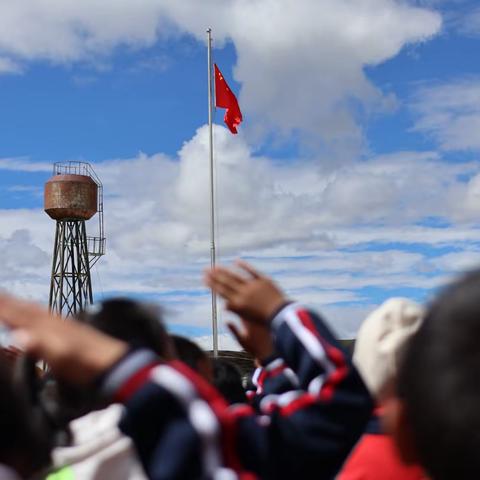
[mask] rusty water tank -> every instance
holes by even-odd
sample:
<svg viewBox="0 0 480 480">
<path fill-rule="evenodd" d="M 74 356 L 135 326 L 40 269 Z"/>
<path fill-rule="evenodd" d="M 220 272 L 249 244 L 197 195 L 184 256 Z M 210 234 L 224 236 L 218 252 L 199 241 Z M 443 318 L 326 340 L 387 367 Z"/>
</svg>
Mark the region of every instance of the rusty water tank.
<svg viewBox="0 0 480 480">
<path fill-rule="evenodd" d="M 44 210 L 52 219 L 59 220 L 87 220 L 94 216 L 97 212 L 98 186 L 91 177 L 83 175 L 69 174 L 60 174 L 52 177 L 46 182 L 44 192 Z"/>
</svg>

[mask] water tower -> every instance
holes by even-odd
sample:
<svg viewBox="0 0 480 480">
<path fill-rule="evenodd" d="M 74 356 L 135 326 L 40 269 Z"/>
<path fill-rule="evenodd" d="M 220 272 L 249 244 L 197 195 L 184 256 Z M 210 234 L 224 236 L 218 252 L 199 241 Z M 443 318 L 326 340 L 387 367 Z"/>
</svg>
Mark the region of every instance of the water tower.
<svg viewBox="0 0 480 480">
<path fill-rule="evenodd" d="M 103 186 L 90 164 L 83 162 L 54 163 L 53 176 L 45 183 L 44 198 L 44 210 L 52 219 L 56 220 L 56 230 L 53 257 L 49 301 L 49 306 L 51 311 L 65 317 L 74 315 L 93 302 L 93 296 L 90 271 L 92 267 L 105 252 L 105 239 L 103 219 Z M 98 236 L 87 236 L 85 222 L 97 214 L 98 218 Z"/>
</svg>

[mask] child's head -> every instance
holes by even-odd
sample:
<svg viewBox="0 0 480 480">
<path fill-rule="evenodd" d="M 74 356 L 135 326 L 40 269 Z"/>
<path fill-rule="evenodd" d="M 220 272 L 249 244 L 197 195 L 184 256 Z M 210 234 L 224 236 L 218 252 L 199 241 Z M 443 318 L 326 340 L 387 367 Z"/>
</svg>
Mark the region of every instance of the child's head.
<svg viewBox="0 0 480 480">
<path fill-rule="evenodd" d="M 213 361 L 214 367 L 214 385 L 218 390 L 230 404 L 245 403 L 247 402 L 246 394 L 242 384 L 242 376 L 240 370 L 233 364 L 221 358 L 218 358 Z"/>
<path fill-rule="evenodd" d="M 172 335 L 172 338 L 176 354 L 179 359 L 193 370 L 197 372 L 209 382 L 213 383 L 213 370 L 212 363 L 207 353 L 194 342 L 185 337 L 178 335 Z"/>
<path fill-rule="evenodd" d="M 164 326 L 159 309 L 151 305 L 124 298 L 114 298 L 91 306 L 77 316 L 75 320 L 86 324 L 110 336 L 128 343 L 133 347 L 144 348 L 151 350 L 164 359 L 172 359 L 174 355 L 173 343 Z M 59 428 L 63 428 L 73 419 L 84 415 L 93 409 L 99 408 L 97 393 L 91 390 L 77 387 L 62 381 L 52 381 L 45 387 L 42 397 L 44 401 L 45 408 Z"/>
<path fill-rule="evenodd" d="M 381 400 L 395 381 L 402 355 L 408 342 L 420 326 L 424 313 L 423 308 L 414 302 L 404 298 L 390 298 L 368 316 L 362 324 L 356 338 L 353 360 L 368 388 L 371 393 L 377 400 Z"/>
<path fill-rule="evenodd" d="M 175 355 L 171 339 L 164 326 L 159 308 L 151 305 L 124 298 L 114 298 L 94 305 L 88 308 L 77 317 L 80 322 L 85 323 L 108 335 L 128 343 L 133 346 L 148 348 L 164 359 L 170 359 Z"/>
<path fill-rule="evenodd" d="M 399 375 L 397 385 L 399 404 L 392 425 L 397 434 L 398 444 L 407 457 L 413 452 L 434 480 L 452 479 L 460 480 L 480 477 L 480 303 L 480 271 L 475 271 L 462 278 L 440 294 L 428 311 L 424 322 L 409 344 Z"/>
</svg>

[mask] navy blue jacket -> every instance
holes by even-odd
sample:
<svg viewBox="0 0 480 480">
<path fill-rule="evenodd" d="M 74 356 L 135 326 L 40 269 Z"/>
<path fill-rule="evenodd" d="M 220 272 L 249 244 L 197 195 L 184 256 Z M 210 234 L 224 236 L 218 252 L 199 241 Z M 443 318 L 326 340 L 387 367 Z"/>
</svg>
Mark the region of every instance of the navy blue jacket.
<svg viewBox="0 0 480 480">
<path fill-rule="evenodd" d="M 268 479 L 329 479 L 334 477 L 366 426 L 373 406 L 370 396 L 359 375 L 335 338 L 319 316 L 298 304 L 290 304 L 281 310 L 271 322 L 277 352 L 294 375 L 291 388 L 286 391 L 264 395 L 257 409 L 247 405 L 228 406 L 215 389 L 180 362 L 161 363 L 151 352 L 143 350 L 133 352 L 121 361 L 109 374 L 104 382 L 104 389 L 115 400 L 125 404 L 127 412 L 120 428 L 133 439 L 146 472 L 153 479 Z"/>
</svg>

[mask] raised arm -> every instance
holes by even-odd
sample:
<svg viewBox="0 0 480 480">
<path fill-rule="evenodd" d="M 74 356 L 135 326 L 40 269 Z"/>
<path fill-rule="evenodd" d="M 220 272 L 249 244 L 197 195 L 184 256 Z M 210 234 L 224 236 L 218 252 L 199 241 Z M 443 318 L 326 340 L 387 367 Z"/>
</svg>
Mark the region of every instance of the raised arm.
<svg viewBox="0 0 480 480">
<path fill-rule="evenodd" d="M 271 328 L 276 351 L 295 374 L 298 381 L 297 387 L 282 393 L 267 395 L 260 402 L 261 412 L 269 417 L 256 417 L 255 413 L 244 408 L 238 412 L 237 426 L 238 436 L 238 448 L 246 465 L 264 478 L 333 478 L 364 429 L 372 408 L 371 398 L 359 375 L 322 318 L 299 304 L 291 303 L 281 291 L 271 280 L 244 263 L 240 263 L 241 272 L 219 267 L 207 273 L 206 283 L 226 300 L 226 307 L 239 315 L 247 322 L 260 323 Z"/>
</svg>

